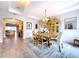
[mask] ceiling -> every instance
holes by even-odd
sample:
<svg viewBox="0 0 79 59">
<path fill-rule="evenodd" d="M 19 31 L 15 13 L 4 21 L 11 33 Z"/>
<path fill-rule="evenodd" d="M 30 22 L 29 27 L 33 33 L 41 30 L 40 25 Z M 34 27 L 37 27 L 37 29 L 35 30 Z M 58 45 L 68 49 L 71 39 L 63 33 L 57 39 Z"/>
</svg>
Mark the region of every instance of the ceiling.
<svg viewBox="0 0 79 59">
<path fill-rule="evenodd" d="M 45 15 L 45 8 L 47 10 L 46 15 L 47 16 L 52 16 L 64 13 L 70 11 L 74 10 L 79 9 L 78 5 L 79 7 L 79 1 L 74 0 L 76 1 L 69 1 L 63 0 L 65 1 L 31 1 L 29 5 L 28 3 L 28 7 L 26 4 L 24 8 L 21 8 L 21 11 L 20 9 L 16 10 L 18 8 L 16 8 L 18 5 L 18 1 L 0 1 L 0 13 L 2 12 L 6 13 L 4 12 L 11 13 L 10 11 L 8 10 L 11 8 L 17 12 L 15 14 L 20 15 L 27 17 L 38 19 L 44 17 Z M 15 13 L 13 13 L 11 14 L 13 14 Z M 2 14 L 0 14 L 0 15 L 1 15 Z"/>
</svg>

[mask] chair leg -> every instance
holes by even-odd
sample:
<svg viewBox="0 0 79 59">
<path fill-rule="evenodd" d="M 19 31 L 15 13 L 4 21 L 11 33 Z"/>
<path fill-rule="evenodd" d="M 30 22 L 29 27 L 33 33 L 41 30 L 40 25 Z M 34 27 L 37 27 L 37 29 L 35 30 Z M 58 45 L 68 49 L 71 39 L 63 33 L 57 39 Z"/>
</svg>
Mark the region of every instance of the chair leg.
<svg viewBox="0 0 79 59">
<path fill-rule="evenodd" d="M 61 52 L 61 49 L 59 44 L 59 52 Z"/>
<path fill-rule="evenodd" d="M 50 49 L 50 44 L 48 40 L 48 46 Z"/>
<path fill-rule="evenodd" d="M 49 38 L 47 42 L 48 42 L 48 46 L 50 49 L 50 45 Z"/>
<path fill-rule="evenodd" d="M 39 43 L 37 39 L 36 41 L 36 45 L 37 47 Z"/>
<path fill-rule="evenodd" d="M 35 39 L 34 41 L 33 39 L 33 44 L 36 45 Z"/>
<path fill-rule="evenodd" d="M 37 40 L 35 38 L 33 41 L 34 45 L 38 45 Z"/>
</svg>

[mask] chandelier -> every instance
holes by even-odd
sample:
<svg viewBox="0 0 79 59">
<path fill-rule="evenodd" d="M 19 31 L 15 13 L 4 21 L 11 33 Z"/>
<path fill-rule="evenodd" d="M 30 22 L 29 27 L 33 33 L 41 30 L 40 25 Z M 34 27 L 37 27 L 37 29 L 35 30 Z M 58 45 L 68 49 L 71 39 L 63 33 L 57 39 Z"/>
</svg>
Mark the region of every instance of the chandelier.
<svg viewBox="0 0 79 59">
<path fill-rule="evenodd" d="M 46 14 L 47 12 L 46 8 L 45 11 L 45 15 L 43 19 L 44 22 L 47 22 L 49 19 Z"/>
</svg>

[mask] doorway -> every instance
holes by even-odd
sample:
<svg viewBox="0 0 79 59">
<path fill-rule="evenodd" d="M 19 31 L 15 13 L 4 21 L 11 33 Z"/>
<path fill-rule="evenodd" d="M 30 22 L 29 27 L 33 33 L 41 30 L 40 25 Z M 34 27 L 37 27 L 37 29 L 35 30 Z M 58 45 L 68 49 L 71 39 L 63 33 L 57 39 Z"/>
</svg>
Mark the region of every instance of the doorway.
<svg viewBox="0 0 79 59">
<path fill-rule="evenodd" d="M 19 38 L 23 38 L 23 21 L 21 20 L 16 19 L 12 18 L 4 18 L 3 21 L 3 39 L 6 38 L 4 39 L 9 38 L 15 38 L 13 37 L 17 36 L 17 40 Z M 15 34 L 16 34 L 17 35 L 15 35 Z"/>
</svg>

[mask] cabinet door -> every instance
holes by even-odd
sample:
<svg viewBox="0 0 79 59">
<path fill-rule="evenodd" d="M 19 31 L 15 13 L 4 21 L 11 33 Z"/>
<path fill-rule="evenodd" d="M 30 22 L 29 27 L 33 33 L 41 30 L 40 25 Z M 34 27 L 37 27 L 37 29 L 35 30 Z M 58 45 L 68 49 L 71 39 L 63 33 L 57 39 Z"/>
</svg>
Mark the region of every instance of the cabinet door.
<svg viewBox="0 0 79 59">
<path fill-rule="evenodd" d="M 54 32 L 54 23 L 52 26 L 52 32 Z"/>
<path fill-rule="evenodd" d="M 59 26 L 56 26 L 56 31 L 58 34 L 59 30 Z"/>
</svg>

